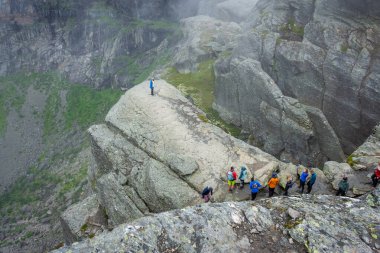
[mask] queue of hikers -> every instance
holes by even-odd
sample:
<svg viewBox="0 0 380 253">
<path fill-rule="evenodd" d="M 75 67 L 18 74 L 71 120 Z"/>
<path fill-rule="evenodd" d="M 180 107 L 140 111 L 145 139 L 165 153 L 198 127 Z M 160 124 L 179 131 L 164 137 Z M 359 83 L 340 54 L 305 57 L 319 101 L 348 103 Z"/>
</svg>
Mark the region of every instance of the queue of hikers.
<svg viewBox="0 0 380 253">
<path fill-rule="evenodd" d="M 240 169 L 239 176 L 234 166 L 231 166 L 226 174 L 228 187 L 228 192 L 233 192 L 237 187 L 238 182 L 239 184 L 238 189 L 243 190 L 244 186 L 247 182 L 248 172 L 246 167 L 242 166 Z M 297 175 L 299 182 L 298 188 L 301 195 L 305 192 L 305 186 L 307 186 L 306 193 L 307 194 L 311 193 L 313 186 L 317 179 L 317 175 L 314 169 L 308 164 L 308 168 L 304 168 L 302 172 L 299 175 L 297 167 Z M 257 180 L 252 176 L 249 183 L 249 187 L 251 195 L 251 200 L 255 200 L 260 190 L 265 187 Z M 274 196 L 275 190 L 278 185 L 280 181 L 276 172 L 273 172 L 270 178 L 267 183 L 268 193 L 268 197 Z M 337 196 L 346 196 L 349 189 L 349 184 L 347 175 L 343 175 L 338 185 L 338 189 L 336 193 Z M 373 175 L 371 177 L 373 187 L 376 187 L 380 181 L 380 160 L 377 166 L 374 171 Z M 291 189 L 295 183 L 291 175 L 286 176 L 286 182 L 283 195 L 285 196 L 289 196 L 289 189 Z M 209 202 L 213 193 L 213 188 L 207 186 L 202 193 L 202 197 L 205 202 Z"/>
<path fill-rule="evenodd" d="M 243 191 L 245 184 L 249 182 L 247 182 L 248 172 L 246 167 L 242 166 L 240 169 L 239 176 L 234 166 L 231 166 L 226 175 L 227 178 L 228 192 L 232 192 L 237 188 Z M 300 189 L 300 193 L 303 193 L 305 184 L 308 186 L 307 193 L 310 193 L 315 182 L 316 182 L 317 176 L 313 169 L 305 169 L 301 175 L 299 175 L 300 183 L 299 187 Z M 261 183 L 252 176 L 249 183 L 249 187 L 251 194 L 251 200 L 255 200 L 257 195 L 262 188 L 264 188 Z M 280 181 L 276 172 L 274 172 L 271 176 L 267 183 L 268 193 L 268 197 L 274 196 L 275 190 L 278 185 Z M 213 193 L 213 188 L 207 186 L 202 193 L 202 197 L 206 203 L 210 200 Z M 292 176 L 288 175 L 286 181 L 285 190 L 283 195 L 288 196 L 289 194 L 289 189 L 293 187 L 294 183 Z"/>
</svg>

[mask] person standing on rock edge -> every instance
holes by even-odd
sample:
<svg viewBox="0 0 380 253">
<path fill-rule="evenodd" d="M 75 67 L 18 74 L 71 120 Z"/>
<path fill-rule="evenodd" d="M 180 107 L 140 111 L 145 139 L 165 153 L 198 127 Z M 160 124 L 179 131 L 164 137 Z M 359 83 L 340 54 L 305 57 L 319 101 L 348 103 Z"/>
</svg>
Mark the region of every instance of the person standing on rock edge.
<svg viewBox="0 0 380 253">
<path fill-rule="evenodd" d="M 252 175 L 251 181 L 249 186 L 251 190 L 251 200 L 255 200 L 256 197 L 258 192 L 259 192 L 259 190 L 262 186 L 256 179 L 255 181 L 253 176 Z"/>
<path fill-rule="evenodd" d="M 211 197 L 213 194 L 213 188 L 211 187 L 206 186 L 202 192 L 202 198 L 204 199 L 205 203 L 209 202 L 211 198 Z"/>
<path fill-rule="evenodd" d="M 287 180 L 285 188 L 284 196 L 288 196 L 288 191 L 291 187 L 292 189 L 293 183 L 292 178 L 289 174 L 287 177 Z"/>
<path fill-rule="evenodd" d="M 338 186 L 339 188 L 336 194 L 336 196 L 342 195 L 340 196 L 345 196 L 349 188 L 348 178 L 345 175 L 341 181 L 340 181 Z"/>
<path fill-rule="evenodd" d="M 235 180 L 237 179 L 237 175 L 235 171 L 234 172 L 234 168 L 233 165 L 227 173 L 228 187 L 228 189 L 229 193 L 230 191 L 231 193 L 235 186 Z"/>
<path fill-rule="evenodd" d="M 154 96 L 154 86 L 155 86 L 154 82 L 154 78 L 150 80 L 150 83 L 151 95 Z"/>
<path fill-rule="evenodd" d="M 240 183 L 240 189 L 243 189 L 244 187 L 244 182 L 247 176 L 247 169 L 243 166 L 242 165 L 239 177 Z"/>
<path fill-rule="evenodd" d="M 372 181 L 372 186 L 375 187 L 376 187 L 380 179 L 380 162 L 379 160 L 378 165 L 375 169 L 374 173 L 371 177 Z"/>
<path fill-rule="evenodd" d="M 279 178 L 278 180 L 277 175 L 276 173 L 273 173 L 271 178 L 268 182 L 269 193 L 269 197 L 272 197 L 274 193 L 275 189 L 279 182 Z"/>
<path fill-rule="evenodd" d="M 301 188 L 300 194 L 301 193 L 303 193 L 307 177 L 308 177 L 308 170 L 306 167 L 300 176 L 300 184 L 299 188 Z"/>
<path fill-rule="evenodd" d="M 311 176 L 310 177 L 308 180 L 307 185 L 308 186 L 307 190 L 307 194 L 309 194 L 310 193 L 315 182 L 317 177 L 317 175 L 314 170 L 315 169 L 310 169 Z"/>
</svg>

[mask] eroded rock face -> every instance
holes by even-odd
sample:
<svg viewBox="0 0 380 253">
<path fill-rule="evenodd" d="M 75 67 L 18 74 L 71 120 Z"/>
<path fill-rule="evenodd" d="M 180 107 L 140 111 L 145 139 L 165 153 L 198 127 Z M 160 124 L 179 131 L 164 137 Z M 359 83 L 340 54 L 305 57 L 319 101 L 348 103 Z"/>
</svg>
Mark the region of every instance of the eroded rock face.
<svg viewBox="0 0 380 253">
<path fill-rule="evenodd" d="M 215 64 L 216 82 L 215 100 L 214 108 L 219 111 L 222 117 L 243 127 L 251 129 L 255 135 L 256 145 L 261 147 L 266 151 L 279 157 L 290 157 L 296 163 L 298 161 L 305 162 L 310 158 L 314 161 L 323 162 L 328 151 L 330 154 L 328 158 L 342 160 L 344 157 L 338 139 L 321 113 L 316 110 L 307 108 L 293 98 L 285 96 L 267 73 L 261 68 L 261 64 L 257 61 L 247 58 L 240 57 L 235 59 L 219 61 Z M 325 132 L 331 138 L 323 138 Z M 317 138 L 318 133 L 322 138 Z"/>
<path fill-rule="evenodd" d="M 108 226 L 106 214 L 103 207 L 99 204 L 96 196 L 92 195 L 85 199 L 79 203 L 71 206 L 62 214 L 60 219 L 66 243 L 70 244 L 84 238 L 95 235 L 97 233 L 102 231 Z"/>
<path fill-rule="evenodd" d="M 217 204 L 205 204 L 180 210 L 176 210 L 139 219 L 129 224 L 125 224 L 108 233 L 103 234 L 91 240 L 85 241 L 67 248 L 60 249 L 54 252 L 88 252 L 96 249 L 107 252 L 123 251 L 182 252 L 227 252 L 232 248 L 237 251 L 248 252 L 253 249 L 263 251 L 267 250 L 269 245 L 273 251 L 280 252 L 358 252 L 363 253 L 376 252 L 376 247 L 379 243 L 380 228 L 376 224 L 380 223 L 379 206 L 378 201 L 372 202 L 373 208 L 365 200 L 327 196 L 322 195 L 318 196 L 311 196 L 267 199 L 254 202 L 229 202 Z M 378 188 L 371 196 L 377 199 L 380 193 Z"/>
<path fill-rule="evenodd" d="M 377 125 L 373 130 L 373 132 L 361 146 L 356 150 L 355 150 L 351 156 L 353 164 L 353 169 L 358 170 L 362 170 L 373 169 L 377 166 L 376 165 L 380 160 L 380 125 Z"/>
<path fill-rule="evenodd" d="M 380 119 L 379 108 L 379 54 L 377 49 L 380 44 L 380 25 L 376 17 L 380 8 L 378 1 L 368 1 L 364 6 L 352 1 L 344 2 L 340 0 L 277 1 L 236 1 L 216 0 L 214 1 L 201 1 L 198 13 L 203 16 L 191 17 L 192 22 L 203 19 L 208 15 L 213 18 L 213 22 L 220 20 L 219 27 L 212 30 L 222 37 L 232 24 L 238 27 L 235 34 L 230 32 L 231 49 L 217 39 L 217 35 L 213 37 L 213 47 L 208 47 L 207 55 L 217 58 L 215 66 L 216 83 L 215 96 L 215 107 L 221 114 L 223 118 L 241 127 L 255 136 L 256 145 L 263 147 L 265 151 L 289 161 L 306 164 L 308 160 L 321 166 L 326 160 L 344 161 L 343 153 L 350 154 L 363 142 Z M 275 101 L 258 90 L 262 86 L 267 87 L 269 82 L 274 97 L 284 96 L 284 100 L 295 99 L 291 104 L 297 103 L 297 118 L 289 115 L 290 105 L 274 105 Z M 187 47 L 191 41 L 198 41 L 190 47 L 195 56 L 210 42 L 202 42 L 201 37 L 194 33 L 191 39 L 187 37 L 181 45 Z M 184 61 L 177 57 L 178 67 Z M 262 81 L 263 73 L 268 76 Z M 184 26 L 185 31 L 191 26 Z M 286 129 L 291 125 L 291 130 Z"/>
</svg>

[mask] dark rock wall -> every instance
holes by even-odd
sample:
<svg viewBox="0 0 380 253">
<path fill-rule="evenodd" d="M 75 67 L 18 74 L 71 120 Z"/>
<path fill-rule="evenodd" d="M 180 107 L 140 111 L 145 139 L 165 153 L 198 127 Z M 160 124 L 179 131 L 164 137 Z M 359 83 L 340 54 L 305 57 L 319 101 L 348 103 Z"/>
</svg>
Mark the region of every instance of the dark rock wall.
<svg viewBox="0 0 380 253">
<path fill-rule="evenodd" d="M 195 13 L 196 2 L 187 1 L 182 4 L 178 1 L 75 1 L 71 0 L 63 1 L 50 0 L 44 1 L 24 0 L 26 1 L 0 1 L 0 8 L 0 75 L 21 71 L 42 71 L 57 70 L 72 81 L 90 84 L 96 87 L 111 86 L 130 86 L 145 79 L 149 73 L 167 52 L 169 47 L 175 42 L 180 34 L 176 25 L 178 19 Z"/>
<path fill-rule="evenodd" d="M 363 2 L 334 0 L 334 1 L 319 0 L 309 1 L 259 1 L 248 19 L 240 24 L 245 32 L 241 37 L 239 45 L 233 51 L 232 58 L 245 57 L 259 61 L 263 70 L 273 79 L 283 95 L 297 99 L 300 103 L 317 108 L 321 111 L 338 138 L 341 146 L 346 154 L 350 154 L 363 142 L 380 119 L 380 84 L 379 67 L 380 47 L 380 23 L 379 19 L 380 1 L 367 1 Z M 226 90 L 226 95 L 216 90 L 216 106 L 222 114 L 227 115 L 226 111 L 230 108 L 229 114 L 243 115 L 234 107 L 228 107 L 232 103 L 244 103 L 234 96 L 236 89 L 231 86 L 231 90 Z M 286 146 L 289 142 L 278 136 L 279 131 L 264 131 L 264 125 L 258 133 L 252 125 L 234 120 L 244 128 L 250 129 L 264 141 L 275 139 L 281 143 L 280 147 Z M 236 76 L 225 81 L 230 83 L 239 82 L 240 76 Z M 216 67 L 216 75 L 223 71 L 219 63 Z M 319 135 L 315 131 L 309 136 L 311 140 Z M 330 159 L 334 159 L 335 155 L 325 154 Z M 217 84 L 224 81 L 222 75 Z M 256 89 L 254 84 L 251 89 Z M 230 98 L 226 99 L 229 94 Z"/>
</svg>

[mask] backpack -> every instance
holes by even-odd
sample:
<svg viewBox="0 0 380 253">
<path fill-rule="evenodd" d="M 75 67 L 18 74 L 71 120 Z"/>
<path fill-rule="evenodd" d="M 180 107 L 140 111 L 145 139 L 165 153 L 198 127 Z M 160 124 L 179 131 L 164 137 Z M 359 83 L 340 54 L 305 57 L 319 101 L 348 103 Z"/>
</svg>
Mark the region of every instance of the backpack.
<svg viewBox="0 0 380 253">
<path fill-rule="evenodd" d="M 234 179 L 232 171 L 228 171 L 227 176 L 227 177 L 229 181 L 235 180 Z"/>
</svg>

